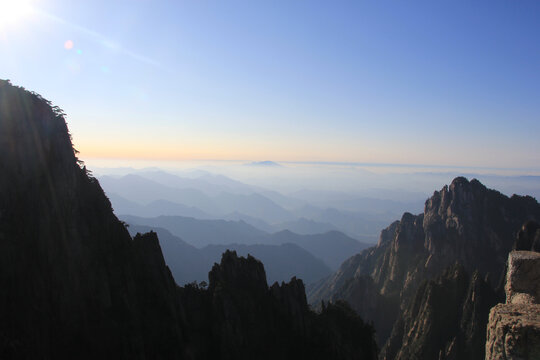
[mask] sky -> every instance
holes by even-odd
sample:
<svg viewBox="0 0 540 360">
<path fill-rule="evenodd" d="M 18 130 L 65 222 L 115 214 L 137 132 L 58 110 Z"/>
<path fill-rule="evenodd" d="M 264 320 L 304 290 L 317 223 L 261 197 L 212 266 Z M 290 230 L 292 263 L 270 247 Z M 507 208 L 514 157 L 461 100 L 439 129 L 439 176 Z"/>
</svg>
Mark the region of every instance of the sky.
<svg viewBox="0 0 540 360">
<path fill-rule="evenodd" d="M 348 162 L 506 168 L 523 169 L 524 174 L 540 167 L 540 1 L 235 1 L 178 1 L 134 0 L 126 1 L 0 0 L 0 78 L 39 93 L 67 112 L 67 122 L 82 159 L 205 160 Z"/>
</svg>

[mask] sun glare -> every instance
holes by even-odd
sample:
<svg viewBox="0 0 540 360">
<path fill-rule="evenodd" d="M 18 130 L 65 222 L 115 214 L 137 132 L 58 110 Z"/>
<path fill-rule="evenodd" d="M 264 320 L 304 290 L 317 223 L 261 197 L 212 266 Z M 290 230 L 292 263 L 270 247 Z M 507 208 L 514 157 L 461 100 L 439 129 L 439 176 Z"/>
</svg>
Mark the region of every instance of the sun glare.
<svg viewBox="0 0 540 360">
<path fill-rule="evenodd" d="M 20 22 L 26 18 L 32 13 L 33 9 L 30 1 L 24 0 L 0 0 L 0 30 L 10 26 L 17 26 Z"/>
</svg>

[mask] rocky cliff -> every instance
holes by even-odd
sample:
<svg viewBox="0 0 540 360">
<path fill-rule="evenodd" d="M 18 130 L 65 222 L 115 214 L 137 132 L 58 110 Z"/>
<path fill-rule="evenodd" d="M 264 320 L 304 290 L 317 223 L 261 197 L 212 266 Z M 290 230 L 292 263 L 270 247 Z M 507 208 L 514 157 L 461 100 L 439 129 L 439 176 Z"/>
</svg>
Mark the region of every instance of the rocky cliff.
<svg viewBox="0 0 540 360">
<path fill-rule="evenodd" d="M 487 329 L 487 340 L 485 346 L 486 353 L 485 360 L 519 359 L 540 359 L 540 253 L 528 251 L 513 251 L 509 255 L 505 289 L 506 295 L 506 303 L 497 305 L 491 309 L 489 316 L 489 323 Z M 533 246 L 523 242 L 524 238 L 532 233 L 523 232 L 517 243 L 518 247 L 524 246 L 529 247 Z M 528 229 L 534 226 L 528 225 Z"/>
<path fill-rule="evenodd" d="M 308 309 L 302 280 L 293 279 L 290 283 L 268 287 L 263 265 L 253 258 L 240 258 L 234 253 L 225 253 L 221 262 L 212 269 L 208 289 L 193 285 L 177 287 L 165 262 L 156 233 L 138 234 L 132 239 L 123 225 L 115 216 L 99 184 L 76 157 L 62 112 L 38 95 L 0 80 L 0 289 L 0 358 L 5 359 L 261 359 L 276 357 L 291 359 L 299 357 L 347 359 L 373 359 L 377 356 L 372 327 L 366 324 L 345 305 L 331 305 L 318 315 Z"/>
<path fill-rule="evenodd" d="M 160 357 L 171 358 L 182 354 L 181 308 L 175 297 L 175 285 L 165 264 L 156 238 L 151 236 L 137 237 L 134 241 L 112 212 L 111 206 L 97 182 L 78 163 L 62 113 L 40 97 L 1 81 L 0 86 L 0 289 L 0 345 L 3 358 L 70 358 L 89 359 L 114 357 L 139 359 Z M 154 327 L 156 323 L 162 324 L 158 329 Z"/>
<path fill-rule="evenodd" d="M 334 275 L 310 289 L 310 303 L 316 306 L 321 300 L 346 300 L 365 319 L 374 322 L 379 343 L 384 348 L 380 356 L 385 359 L 446 358 L 475 359 L 483 356 L 486 323 L 489 309 L 501 299 L 503 292 L 497 290 L 505 272 L 506 259 L 522 224 L 527 221 L 540 219 L 540 206 L 534 198 L 518 196 L 508 197 L 494 190 L 488 189 L 478 181 L 459 177 L 426 200 L 423 214 L 417 215 L 405 213 L 400 220 L 382 231 L 378 245 L 348 259 Z M 456 355 L 455 349 L 459 345 L 463 352 Z M 451 318 L 446 316 L 446 312 L 454 314 Z"/>
</svg>

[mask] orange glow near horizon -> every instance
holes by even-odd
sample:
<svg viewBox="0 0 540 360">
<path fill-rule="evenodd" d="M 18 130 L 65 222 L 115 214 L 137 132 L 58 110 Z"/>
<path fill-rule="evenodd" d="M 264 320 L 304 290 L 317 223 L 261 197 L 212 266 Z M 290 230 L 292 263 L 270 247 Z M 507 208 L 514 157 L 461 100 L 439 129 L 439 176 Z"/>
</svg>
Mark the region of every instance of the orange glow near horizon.
<svg viewBox="0 0 540 360">
<path fill-rule="evenodd" d="M 83 160 L 101 159 L 105 160 L 154 161 L 256 161 L 268 160 L 287 162 L 323 162 L 408 165 L 413 164 L 430 166 L 434 164 L 438 166 L 447 166 L 486 167 L 501 168 L 495 163 L 476 164 L 456 163 L 455 159 L 462 159 L 462 154 L 455 155 L 442 159 L 437 158 L 437 154 L 428 154 L 422 153 L 422 149 L 414 149 L 413 155 L 400 153 L 400 147 L 389 148 L 375 145 L 370 146 L 346 143 L 337 144 L 328 142 L 321 144 L 306 143 L 302 144 L 288 142 L 278 143 L 269 141 L 265 142 L 252 140 L 240 141 L 209 139 L 203 141 L 194 139 L 190 141 L 154 141 L 147 139 L 140 139 L 136 141 L 109 142 L 104 140 L 95 141 L 75 141 L 75 148 L 80 151 L 79 158 Z M 515 164 L 514 168 L 519 168 L 521 164 Z"/>
<path fill-rule="evenodd" d="M 207 148 L 173 149 L 166 150 L 162 149 L 157 150 L 150 147 L 117 148 L 112 147 L 101 147 L 97 148 L 91 147 L 79 147 L 80 155 L 81 159 L 88 158 L 117 159 L 150 160 L 235 160 L 258 159 L 277 159 L 283 161 L 350 161 L 337 158 L 327 157 L 323 158 L 317 157 L 313 157 L 312 154 L 302 156 L 297 154 L 293 157 L 283 153 L 273 153 L 262 151 L 254 151 L 244 152 L 237 149 L 211 149 Z"/>
<path fill-rule="evenodd" d="M 343 158 L 343 147 L 339 148 L 327 144 L 316 146 L 309 144 L 292 144 L 288 143 L 276 144 L 271 142 L 249 141 L 242 142 L 209 140 L 202 143 L 173 142 L 141 141 L 135 144 L 131 142 L 116 143 L 76 142 L 75 146 L 80 153 L 80 158 L 122 159 L 146 160 L 233 160 L 260 159 L 286 161 L 329 161 L 344 162 L 351 161 L 374 162 L 378 160 L 373 157 L 361 156 L 358 151 L 352 151 L 350 158 Z"/>
</svg>

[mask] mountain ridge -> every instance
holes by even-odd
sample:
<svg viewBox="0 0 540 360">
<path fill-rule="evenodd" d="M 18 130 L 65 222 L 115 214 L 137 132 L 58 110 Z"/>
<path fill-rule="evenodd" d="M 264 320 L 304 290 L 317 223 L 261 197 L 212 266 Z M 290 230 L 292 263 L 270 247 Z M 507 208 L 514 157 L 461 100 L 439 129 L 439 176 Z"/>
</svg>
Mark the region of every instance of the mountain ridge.
<svg viewBox="0 0 540 360">
<path fill-rule="evenodd" d="M 239 256 L 251 255 L 264 263 L 269 282 L 288 282 L 292 277 L 296 277 L 308 283 L 316 281 L 329 275 L 332 271 L 324 262 L 299 246 L 290 243 L 277 245 L 263 244 L 254 244 L 250 245 L 233 243 L 223 245 L 213 244 L 207 245 L 199 249 L 189 244 L 162 228 L 136 225 L 130 225 L 128 229 L 132 237 L 139 233 L 156 232 L 159 238 L 164 257 L 177 284 L 184 285 L 194 281 L 198 283 L 203 281 L 208 282 L 208 273 L 213 264 L 219 262 L 222 253 L 227 250 L 236 251 Z"/>
<path fill-rule="evenodd" d="M 350 258 L 342 264 L 339 270 L 326 280 L 310 288 L 309 297 L 311 304 L 316 305 L 322 301 L 344 299 L 361 315 L 375 324 L 380 346 L 386 344 L 381 356 L 386 359 L 392 359 L 399 353 L 420 358 L 421 353 L 415 353 L 411 347 L 412 342 L 405 330 L 398 330 L 404 325 L 399 320 L 415 297 L 423 282 L 435 279 L 456 263 L 460 264 L 468 274 L 478 273 L 481 279 L 486 278 L 490 290 L 499 294 L 498 285 L 504 274 L 506 258 L 513 245 L 517 233 L 524 222 L 540 218 L 540 206 L 533 197 L 515 195 L 508 197 L 494 190 L 488 189 L 478 181 L 457 177 L 451 184 L 434 193 L 425 203 L 424 213 L 417 215 L 404 213 L 401 219 L 382 231 L 377 245 Z M 485 337 L 485 322 L 489 304 L 485 303 L 479 311 L 483 320 L 464 341 Z M 482 342 L 476 340 L 469 353 L 460 353 L 461 358 L 475 358 L 470 355 L 484 352 L 479 347 Z M 465 305 L 464 292 L 460 298 L 454 301 Z M 436 331 L 438 325 L 426 318 L 432 326 L 431 330 Z M 391 344 L 400 344 L 401 348 L 388 350 Z M 415 350 L 425 349 L 427 345 L 416 344 Z M 433 349 L 429 350 L 446 354 L 443 348 Z M 462 306 L 454 302 L 453 307 Z"/>
<path fill-rule="evenodd" d="M 152 226 L 164 228 L 195 247 L 200 248 L 209 245 L 225 245 L 234 243 L 246 245 L 255 245 L 259 244 L 274 245 L 289 243 L 297 245 L 319 259 L 323 260 L 326 265 L 332 269 L 336 269 L 342 261 L 352 254 L 356 253 L 369 246 L 345 235 L 337 231 L 329 231 L 323 234 L 299 235 L 288 230 L 284 230 L 271 234 L 262 231 L 242 221 L 204 220 L 175 216 L 160 216 L 153 218 L 145 218 L 130 216 L 120 216 L 121 219 L 129 224 Z"/>
<path fill-rule="evenodd" d="M 304 356 L 316 359 L 376 359 L 377 351 L 373 338 L 373 329 L 345 306 L 334 305 L 317 315 L 308 308 L 302 280 L 267 286 L 263 264 L 251 257 L 243 258 L 227 251 L 212 269 L 208 288 L 176 285 L 164 259 L 156 232 L 138 235 L 132 239 L 123 223 L 117 219 L 99 182 L 91 176 L 76 155 L 62 111 L 38 95 L 0 79 L 0 288 L 0 357 L 10 359 L 225 359 L 276 358 L 293 359 Z"/>
</svg>

